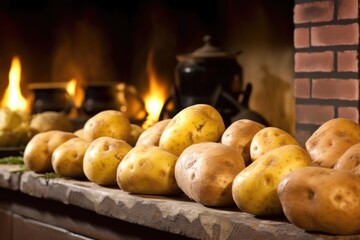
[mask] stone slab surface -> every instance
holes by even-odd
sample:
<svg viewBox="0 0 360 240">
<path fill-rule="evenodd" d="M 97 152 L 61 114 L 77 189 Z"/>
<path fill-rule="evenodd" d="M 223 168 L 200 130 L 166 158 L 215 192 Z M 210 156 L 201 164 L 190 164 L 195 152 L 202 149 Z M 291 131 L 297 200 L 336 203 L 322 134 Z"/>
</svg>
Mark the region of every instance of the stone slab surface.
<svg viewBox="0 0 360 240">
<path fill-rule="evenodd" d="M 336 236 L 321 234 L 311 234 L 287 222 L 285 218 L 277 219 L 261 219 L 233 208 L 222 209 L 206 207 L 190 200 L 186 196 L 180 197 L 170 197 L 147 195 L 135 195 L 125 192 L 118 188 L 102 187 L 88 181 L 61 178 L 47 179 L 43 176 L 30 171 L 21 173 L 14 171 L 12 166 L 0 165 L 0 187 L 18 191 L 31 196 L 53 200 L 90 210 L 102 215 L 132 223 L 197 239 L 264 239 L 268 240 L 295 239 L 303 240 L 312 239 L 342 239 L 347 240 L 360 239 L 360 235 L 344 236 Z"/>
</svg>

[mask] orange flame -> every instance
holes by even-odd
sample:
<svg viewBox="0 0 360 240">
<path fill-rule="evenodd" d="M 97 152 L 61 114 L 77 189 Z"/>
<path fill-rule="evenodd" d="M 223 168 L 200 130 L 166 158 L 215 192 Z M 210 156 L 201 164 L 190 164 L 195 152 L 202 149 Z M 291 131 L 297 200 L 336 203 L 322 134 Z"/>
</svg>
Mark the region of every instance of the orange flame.
<svg viewBox="0 0 360 240">
<path fill-rule="evenodd" d="M 69 95 L 70 95 L 73 100 L 74 105 L 78 108 L 80 107 L 83 100 L 84 94 L 84 93 L 82 89 L 79 85 L 79 82 L 76 80 L 78 79 L 73 78 L 67 83 L 66 90 Z"/>
<path fill-rule="evenodd" d="M 143 125 L 143 128 L 147 128 L 153 124 L 153 123 L 157 122 L 164 103 L 165 103 L 167 95 L 168 90 L 167 86 L 160 82 L 158 77 L 155 71 L 153 60 L 154 58 L 154 54 L 153 50 L 150 50 L 147 60 L 146 69 L 148 77 L 149 84 L 149 88 L 147 93 L 144 97 L 145 107 L 148 114 L 147 118 Z"/>
<path fill-rule="evenodd" d="M 10 110 L 15 111 L 27 111 L 28 106 L 28 102 L 27 101 L 23 96 L 21 92 L 20 84 L 21 78 L 21 67 L 20 60 L 16 55 L 12 60 L 11 69 L 10 67 L 9 76 L 9 82 L 8 86 L 5 91 L 4 95 L 1 102 L 1 107 L 8 107 Z"/>
</svg>

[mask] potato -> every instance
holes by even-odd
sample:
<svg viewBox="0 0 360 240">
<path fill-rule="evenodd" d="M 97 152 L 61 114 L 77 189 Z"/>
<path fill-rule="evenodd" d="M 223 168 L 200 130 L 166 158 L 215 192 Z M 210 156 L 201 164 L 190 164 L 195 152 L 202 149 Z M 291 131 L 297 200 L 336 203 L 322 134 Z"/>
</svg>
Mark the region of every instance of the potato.
<svg viewBox="0 0 360 240">
<path fill-rule="evenodd" d="M 253 138 L 256 133 L 265 127 L 265 126 L 257 122 L 247 119 L 242 119 L 234 122 L 226 129 L 221 138 L 221 143 L 229 146 L 234 148 L 241 153 L 247 167 L 252 161 L 250 154 L 250 145 Z"/>
<path fill-rule="evenodd" d="M 131 127 L 130 122 L 127 116 L 123 113 L 119 111 L 115 110 L 105 110 L 98 113 L 86 121 L 84 125 L 83 130 L 84 138 L 90 140 L 94 140 L 100 137 L 105 136 L 121 140 L 128 142 L 130 138 L 131 132 Z"/>
<path fill-rule="evenodd" d="M 76 135 L 69 132 L 65 132 L 57 130 L 49 130 L 51 131 L 41 132 L 35 135 L 29 142 L 26 146 L 24 152 L 23 156 L 25 165 L 28 169 L 38 173 L 43 173 L 53 171 L 51 160 L 53 152 L 58 146 L 70 139 L 76 137 Z"/>
<path fill-rule="evenodd" d="M 46 112 L 39 113 L 34 115 L 31 121 L 30 126 L 32 128 L 38 131 L 39 132 L 43 132 L 53 130 L 58 130 L 68 132 L 72 132 L 74 127 L 72 123 L 65 114 L 61 113 L 62 112 L 48 111 L 44 111 Z"/>
<path fill-rule="evenodd" d="M 245 168 L 245 164 L 240 152 L 229 146 L 220 143 L 208 142 L 203 142 L 201 143 L 193 144 L 184 150 L 177 160 L 175 167 L 175 177 L 179 186 L 188 197 L 201 204 L 208 206 L 226 207 L 235 205 L 232 195 L 232 182 L 236 175 Z"/>
<path fill-rule="evenodd" d="M 141 126 L 134 124 L 130 124 L 131 129 L 130 136 L 128 140 L 128 142 L 131 146 L 135 146 L 137 141 L 139 137 L 144 131 L 144 130 Z"/>
<path fill-rule="evenodd" d="M 264 154 L 273 149 L 281 146 L 288 145 L 299 145 L 298 141 L 291 135 L 287 132 L 279 128 L 275 127 L 266 127 L 257 132 L 254 136 L 251 143 L 250 148 L 250 154 L 252 161 L 254 161 Z"/>
<path fill-rule="evenodd" d="M 339 158 L 336 162 L 333 168 L 335 169 L 349 171 L 355 173 L 355 174 L 360 176 L 360 143 L 358 143 L 348 148 Z"/>
<path fill-rule="evenodd" d="M 2 107 L 4 108 L 0 108 L 0 147 L 24 147 L 30 140 L 38 131 L 30 127 L 30 122 L 31 118 L 30 114 L 24 112 L 18 111 L 13 111 L 6 107 Z"/>
<path fill-rule="evenodd" d="M 277 190 L 285 215 L 289 221 L 298 227 L 308 231 L 322 232 L 332 234 L 344 235 L 351 234 L 360 234 L 360 176 L 344 171 L 326 168 L 312 166 L 296 170 L 284 177 L 281 181 Z"/>
<path fill-rule="evenodd" d="M 210 105 L 204 104 L 197 104 L 188 107 L 182 110 L 174 116 L 163 131 L 159 141 L 159 146 L 172 153 L 178 156 L 181 154 L 184 149 L 193 144 L 203 142 L 218 142 L 225 129 L 224 122 L 221 115 L 215 108 Z"/>
<path fill-rule="evenodd" d="M 141 194 L 174 195 L 182 192 L 181 191 L 176 182 L 174 174 L 174 170 L 177 157 L 176 155 L 172 154 L 157 146 L 144 145 L 140 145 L 134 147 L 124 158 L 119 165 L 117 171 L 117 182 L 119 187 L 126 192 Z"/>
<path fill-rule="evenodd" d="M 313 161 L 313 166 L 320 166 L 330 168 L 332 168 L 341 155 L 350 147 L 355 144 L 360 143 L 360 125 L 348 119 L 342 118 L 336 118 L 328 121 L 322 124 L 308 139 L 305 144 L 305 146 L 311 157 Z"/>
<path fill-rule="evenodd" d="M 13 111 L 6 107 L 2 107 L 1 109 L 0 107 L 0 130 L 11 130 L 15 128 L 22 123 L 22 119 L 21 115 L 14 111 Z"/>
<path fill-rule="evenodd" d="M 83 159 L 86 151 L 91 142 L 81 138 L 77 137 L 68 140 L 60 145 L 53 151 L 52 158 L 52 166 L 55 172 L 63 176 L 68 177 L 77 178 L 81 178 L 85 177 L 83 169 Z"/>
<path fill-rule="evenodd" d="M 31 139 L 34 136 L 38 133 L 37 131 L 33 129 L 28 126 L 22 125 L 18 126 L 18 127 L 11 130 L 0 130 L 0 147 L 25 147 Z"/>
<path fill-rule="evenodd" d="M 159 146 L 159 142 L 161 135 L 163 131 L 170 121 L 172 119 L 165 119 L 155 123 L 145 130 L 139 137 L 136 143 L 137 147 L 139 145 L 144 145 Z"/>
<path fill-rule="evenodd" d="M 117 167 L 124 157 L 132 148 L 128 143 L 123 140 L 113 138 L 104 136 L 96 139 L 90 144 L 85 153 L 83 160 L 83 167 L 84 173 L 88 180 L 97 184 L 105 186 L 116 185 L 116 181 Z"/>
<path fill-rule="evenodd" d="M 291 172 L 299 168 L 305 167 L 311 165 L 311 160 L 309 155 L 304 148 L 298 145 L 285 145 L 274 149 L 261 156 L 237 175 L 233 181 L 232 190 L 232 194 L 235 202 L 239 209 L 245 212 L 258 216 L 274 216 L 282 214 L 282 207 L 276 191 L 279 183 L 282 178 Z"/>
<path fill-rule="evenodd" d="M 73 133 L 77 136 L 77 137 L 85 139 L 84 132 L 83 128 L 81 128 L 77 130 Z"/>
</svg>

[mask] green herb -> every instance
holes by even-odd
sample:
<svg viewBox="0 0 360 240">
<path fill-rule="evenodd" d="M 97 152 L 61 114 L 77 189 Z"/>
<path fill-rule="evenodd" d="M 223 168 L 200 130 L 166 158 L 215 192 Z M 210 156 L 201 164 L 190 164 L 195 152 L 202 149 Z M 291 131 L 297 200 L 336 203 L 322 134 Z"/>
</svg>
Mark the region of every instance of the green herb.
<svg viewBox="0 0 360 240">
<path fill-rule="evenodd" d="M 8 156 L 10 157 L 6 157 L 0 158 L 0 164 L 9 164 L 24 165 L 24 161 L 22 156 Z"/>
<path fill-rule="evenodd" d="M 40 178 L 44 178 L 46 180 L 57 178 L 60 178 L 61 176 L 61 175 L 54 172 L 47 172 L 43 175 L 37 177 Z"/>
<path fill-rule="evenodd" d="M 13 170 L 9 172 L 14 173 L 23 173 L 27 171 L 28 171 L 28 170 L 25 165 L 19 165 L 19 169 Z"/>
</svg>

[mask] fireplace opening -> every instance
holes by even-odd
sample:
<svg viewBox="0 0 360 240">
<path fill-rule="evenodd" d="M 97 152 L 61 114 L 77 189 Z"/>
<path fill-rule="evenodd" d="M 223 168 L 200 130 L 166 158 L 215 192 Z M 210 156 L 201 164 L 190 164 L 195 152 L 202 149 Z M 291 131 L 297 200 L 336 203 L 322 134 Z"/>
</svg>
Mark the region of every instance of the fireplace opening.
<svg viewBox="0 0 360 240">
<path fill-rule="evenodd" d="M 160 0 L 156 1 L 118 1 L 114 3 L 106 1 L 52 1 L 48 0 L 26 1 L 17 0 L 1 2 L 0 17 L 0 93 L 5 91 L 11 62 L 14 56 L 18 56 L 21 61 L 22 70 L 21 79 L 21 88 L 23 95 L 27 97 L 32 94 L 28 85 L 33 83 L 68 82 L 73 79 L 84 85 L 105 82 L 124 84 L 131 87 L 131 93 L 142 100 L 152 94 L 150 90 L 159 85 L 156 95 L 163 94 L 162 102 L 171 94 L 171 89 L 175 82 L 175 69 L 178 62 L 176 55 L 190 53 L 203 45 L 203 37 L 208 34 L 212 36 L 212 44 L 229 53 L 243 52 L 236 59 L 243 69 L 243 91 L 250 82 L 252 86 L 252 93 L 249 102 L 250 108 L 263 116 L 272 125 L 294 133 L 294 104 L 293 81 L 294 76 L 293 49 L 293 5 L 291 1 L 281 0 L 277 5 L 268 0 L 242 1 L 229 0 L 191 1 Z"/>
</svg>

